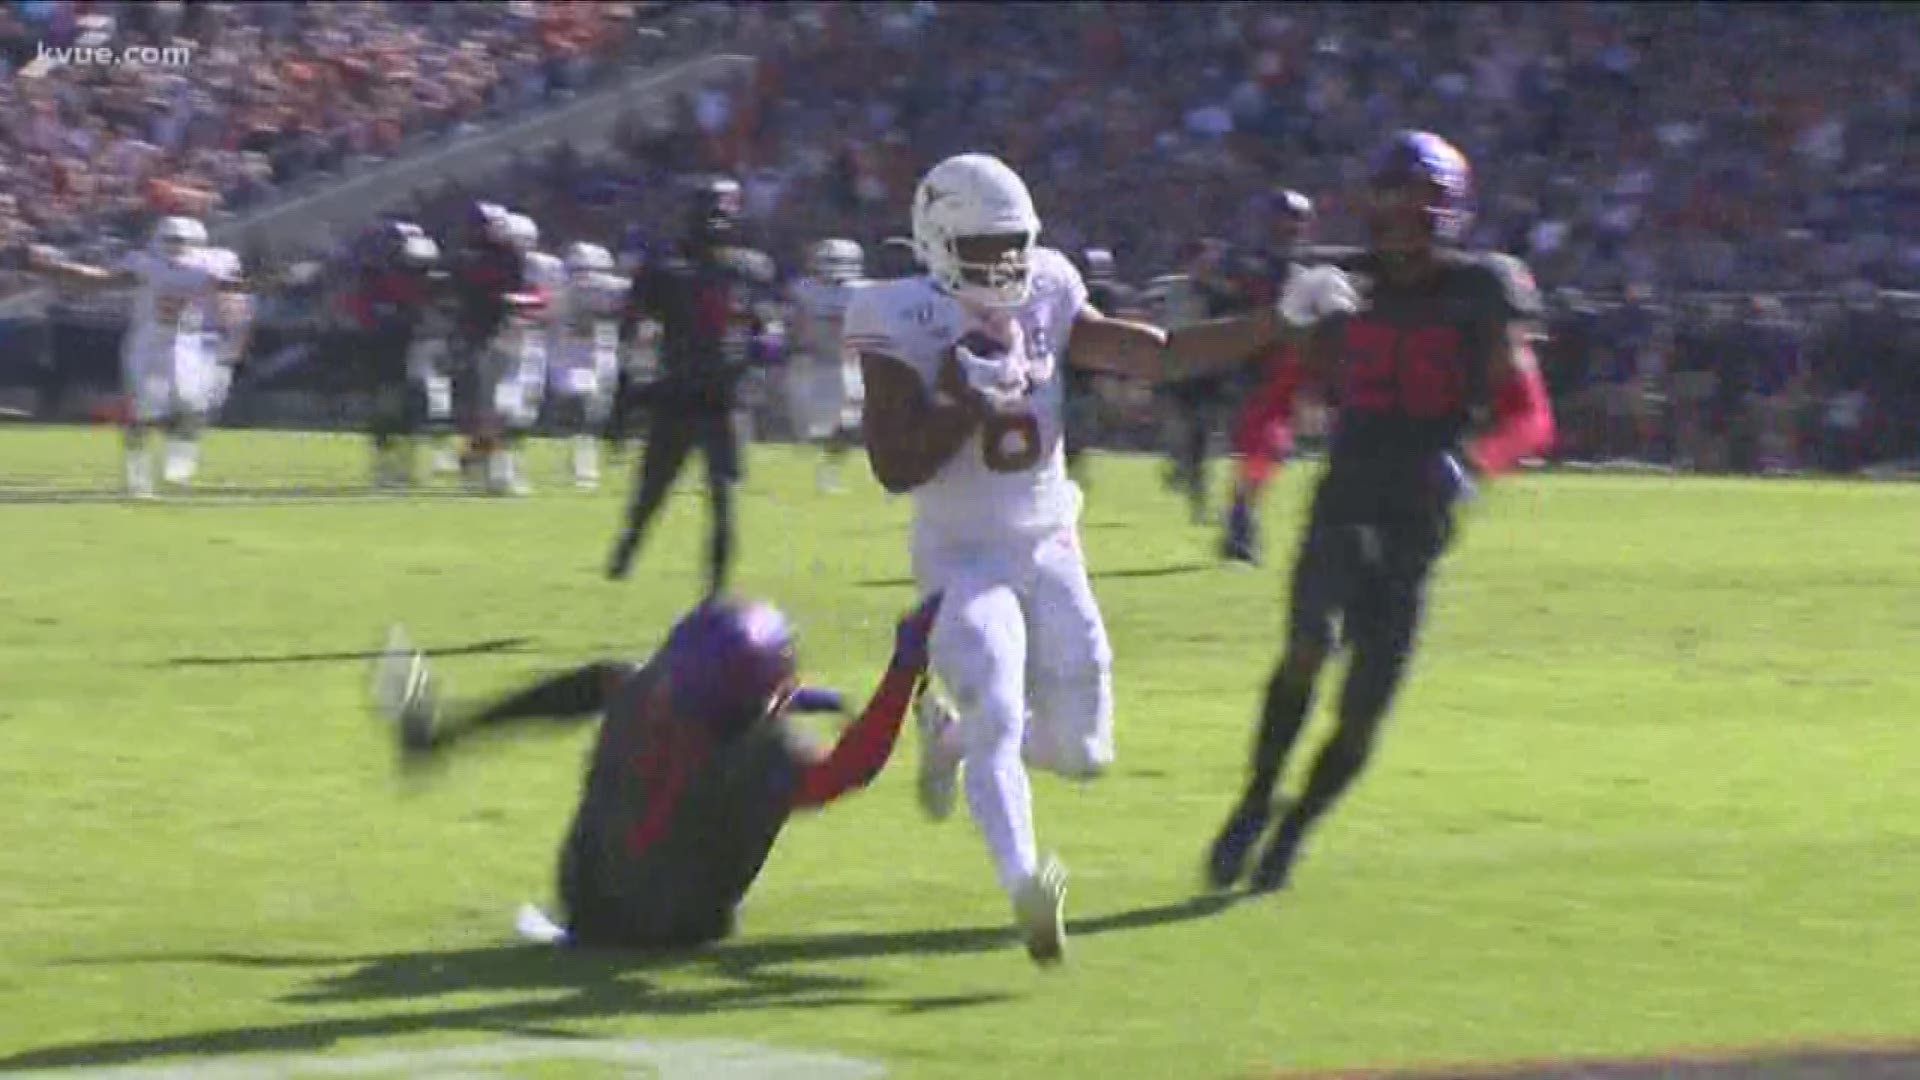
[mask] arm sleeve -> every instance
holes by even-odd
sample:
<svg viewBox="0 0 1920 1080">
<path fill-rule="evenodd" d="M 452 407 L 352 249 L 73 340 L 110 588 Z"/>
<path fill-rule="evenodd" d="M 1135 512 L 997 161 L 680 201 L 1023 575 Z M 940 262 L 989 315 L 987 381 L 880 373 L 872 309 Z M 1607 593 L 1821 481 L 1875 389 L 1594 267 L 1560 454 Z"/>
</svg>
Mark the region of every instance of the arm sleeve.
<svg viewBox="0 0 1920 1080">
<path fill-rule="evenodd" d="M 1513 365 L 1492 388 L 1493 427 L 1473 442 L 1467 453 L 1474 468 L 1483 474 L 1496 474 L 1509 470 L 1523 458 L 1549 448 L 1556 434 L 1547 391 L 1536 363 Z M 1505 338 L 1514 324 L 1538 324 L 1543 310 L 1537 286 L 1523 261 L 1499 254 L 1490 261 L 1497 280 L 1491 303 L 1491 333 Z"/>
<path fill-rule="evenodd" d="M 918 672 L 890 666 L 862 715 L 844 730 L 829 754 L 804 766 L 791 803 L 795 809 L 818 809 L 850 792 L 865 786 L 876 776 L 890 756 L 909 705 Z"/>
<path fill-rule="evenodd" d="M 843 319 L 842 336 L 843 347 L 856 353 L 875 353 L 904 361 L 907 357 L 904 346 L 899 342 L 878 294 L 880 290 L 865 289 L 854 292 Z"/>
</svg>

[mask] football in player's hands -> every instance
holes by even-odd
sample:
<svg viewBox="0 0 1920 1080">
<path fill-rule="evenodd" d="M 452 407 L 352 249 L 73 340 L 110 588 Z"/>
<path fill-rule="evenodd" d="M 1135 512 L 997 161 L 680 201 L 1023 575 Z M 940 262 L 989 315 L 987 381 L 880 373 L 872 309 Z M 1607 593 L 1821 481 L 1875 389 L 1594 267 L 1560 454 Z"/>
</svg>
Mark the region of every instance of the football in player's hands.
<svg viewBox="0 0 1920 1080">
<path fill-rule="evenodd" d="M 957 342 L 946 354 L 936 380 L 936 400 L 941 403 L 958 405 L 968 413 L 977 416 L 983 415 L 988 411 L 985 399 L 971 384 L 967 378 L 959 356 L 962 345 Z"/>
<path fill-rule="evenodd" d="M 984 331 L 976 329 L 965 334 L 954 347 L 952 355 L 963 380 L 988 411 L 997 413 L 1017 410 L 1032 392 L 1032 377 L 1026 365 L 1014 362 L 1013 355 L 1017 347 Z M 1013 332 L 1016 343 L 1020 337 L 1016 327 Z"/>
</svg>

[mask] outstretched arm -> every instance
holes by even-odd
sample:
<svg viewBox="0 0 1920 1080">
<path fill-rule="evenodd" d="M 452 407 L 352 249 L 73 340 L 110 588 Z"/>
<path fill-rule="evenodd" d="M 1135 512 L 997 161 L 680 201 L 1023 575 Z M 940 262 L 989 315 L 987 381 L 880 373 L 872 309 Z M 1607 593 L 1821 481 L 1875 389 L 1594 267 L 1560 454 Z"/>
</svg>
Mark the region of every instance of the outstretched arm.
<svg viewBox="0 0 1920 1080">
<path fill-rule="evenodd" d="M 28 252 L 29 269 L 43 276 L 53 279 L 57 284 L 89 290 L 102 290 L 126 287 L 137 283 L 137 275 L 130 270 L 101 267 L 65 259 L 50 247 L 35 244 Z"/>
<path fill-rule="evenodd" d="M 1272 308 L 1264 306 L 1246 315 L 1197 323 L 1172 331 L 1168 336 L 1167 381 L 1178 381 L 1210 375 L 1234 369 L 1283 340 L 1286 328 Z"/>
<path fill-rule="evenodd" d="M 869 704 L 858 719 L 842 732 L 832 751 L 806 765 L 791 803 L 797 809 L 817 809 L 871 782 L 889 758 L 918 683 L 924 678 L 927 662 L 927 640 L 942 597 L 934 595 L 901 620 L 896 633 L 896 645 L 892 660 Z"/>
<path fill-rule="evenodd" d="M 1090 304 L 1083 304 L 1076 318 L 1067 356 L 1067 363 L 1073 367 L 1147 381 L 1159 381 L 1163 375 L 1168 334 L 1165 330 L 1147 323 L 1105 315 Z"/>
</svg>

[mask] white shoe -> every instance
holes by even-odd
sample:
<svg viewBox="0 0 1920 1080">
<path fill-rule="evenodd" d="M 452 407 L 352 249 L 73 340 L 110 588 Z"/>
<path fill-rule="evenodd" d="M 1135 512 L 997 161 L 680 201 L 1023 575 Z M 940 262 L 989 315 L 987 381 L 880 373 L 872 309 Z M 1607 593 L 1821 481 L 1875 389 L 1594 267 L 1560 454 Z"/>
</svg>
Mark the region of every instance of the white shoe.
<svg viewBox="0 0 1920 1080">
<path fill-rule="evenodd" d="M 389 632 L 388 640 L 374 671 L 372 693 L 376 706 L 385 717 L 396 725 L 402 749 L 412 751 L 426 750 L 431 747 L 436 709 L 431 679 L 423 654 L 413 647 L 402 626 L 396 625 Z"/>
<path fill-rule="evenodd" d="M 157 497 L 152 470 L 151 462 L 144 451 L 134 455 L 129 455 L 126 461 L 126 487 L 129 497 L 142 500 L 151 500 Z"/>
<path fill-rule="evenodd" d="M 948 746 L 952 731 L 958 720 L 950 704 L 928 688 L 919 695 L 915 704 L 915 715 L 919 736 L 920 757 L 917 787 L 918 800 L 923 813 L 932 821 L 943 821 L 951 815 L 955 806 L 958 775 L 962 759 Z"/>
<path fill-rule="evenodd" d="M 1043 858 L 1033 875 L 1018 887 L 1013 896 L 1016 921 L 1024 936 L 1028 956 L 1037 963 L 1044 965 L 1058 963 L 1065 959 L 1066 937 L 1064 906 L 1066 891 L 1066 869 L 1057 858 L 1050 855 Z"/>
</svg>

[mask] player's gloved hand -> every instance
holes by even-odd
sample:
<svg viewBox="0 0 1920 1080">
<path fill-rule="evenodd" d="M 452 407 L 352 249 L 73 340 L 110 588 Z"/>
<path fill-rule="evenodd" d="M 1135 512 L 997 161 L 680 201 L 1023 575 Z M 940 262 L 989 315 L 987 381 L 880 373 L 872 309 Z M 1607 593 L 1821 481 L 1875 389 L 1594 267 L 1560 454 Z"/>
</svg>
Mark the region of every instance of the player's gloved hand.
<svg viewBox="0 0 1920 1080">
<path fill-rule="evenodd" d="M 1449 507 L 1474 501 L 1478 496 L 1478 485 L 1475 471 L 1471 466 L 1465 454 L 1449 452 L 1438 455 L 1433 468 L 1433 483 L 1441 507 Z"/>
<path fill-rule="evenodd" d="M 1332 315 L 1351 314 L 1359 310 L 1361 300 L 1349 277 L 1337 267 L 1324 265 L 1304 268 L 1289 280 L 1277 306 L 1277 312 L 1282 320 L 1295 327 L 1311 326 Z"/>
<path fill-rule="evenodd" d="M 986 402 L 968 382 L 959 358 L 959 348 L 949 351 L 936 378 L 934 400 L 937 405 L 948 406 L 958 406 L 974 419 L 982 419 L 991 411 Z"/>
<path fill-rule="evenodd" d="M 929 661 L 928 641 L 943 598 L 943 593 L 935 593 L 901 618 L 897 625 L 895 646 L 892 658 L 892 666 L 900 670 L 919 672 L 925 669 Z"/>
<path fill-rule="evenodd" d="M 790 707 L 796 713 L 814 713 L 845 712 L 844 697 L 839 691 L 824 687 L 803 686 L 796 689 L 791 698 Z"/>
</svg>

